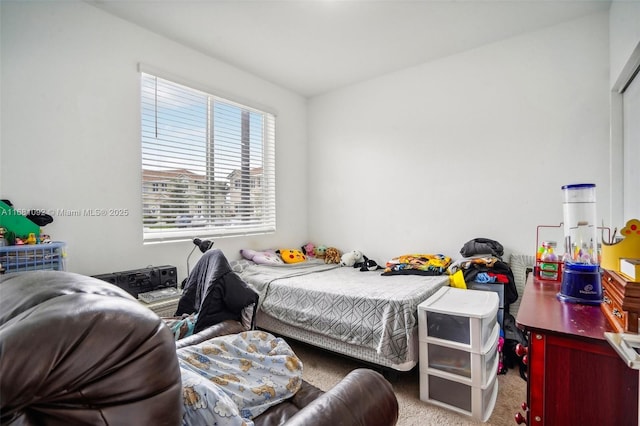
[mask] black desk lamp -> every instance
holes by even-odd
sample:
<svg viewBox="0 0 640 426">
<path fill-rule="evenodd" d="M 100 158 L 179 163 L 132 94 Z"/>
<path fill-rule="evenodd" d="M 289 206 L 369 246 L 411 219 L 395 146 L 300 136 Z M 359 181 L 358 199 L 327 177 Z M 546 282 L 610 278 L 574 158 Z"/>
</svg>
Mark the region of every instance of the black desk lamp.
<svg viewBox="0 0 640 426">
<path fill-rule="evenodd" d="M 189 276 L 190 272 L 189 260 L 193 252 L 195 251 L 196 247 L 199 248 L 202 253 L 204 253 L 210 249 L 213 246 L 214 242 L 209 240 L 202 240 L 198 238 L 194 238 L 193 241 L 194 246 L 187 258 L 187 276 L 188 274 Z"/>
</svg>

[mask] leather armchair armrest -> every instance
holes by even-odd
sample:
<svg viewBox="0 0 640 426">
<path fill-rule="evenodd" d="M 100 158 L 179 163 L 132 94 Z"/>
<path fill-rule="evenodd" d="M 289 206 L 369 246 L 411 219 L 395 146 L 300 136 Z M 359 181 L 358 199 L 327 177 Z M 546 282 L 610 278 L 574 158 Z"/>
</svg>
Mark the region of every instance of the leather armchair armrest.
<svg viewBox="0 0 640 426">
<path fill-rule="evenodd" d="M 355 369 L 334 387 L 313 401 L 293 416 L 285 425 L 290 426 L 304 426 L 312 424 L 318 426 L 336 426 L 340 425 L 361 426 L 391 426 L 397 423 L 399 412 L 398 402 L 391 384 L 379 373 L 369 369 Z"/>
<path fill-rule="evenodd" d="M 227 320 L 211 326 L 195 334 L 176 341 L 176 349 L 200 343 L 209 339 L 225 335 L 241 333 L 248 330 L 238 321 L 232 320 Z"/>
</svg>

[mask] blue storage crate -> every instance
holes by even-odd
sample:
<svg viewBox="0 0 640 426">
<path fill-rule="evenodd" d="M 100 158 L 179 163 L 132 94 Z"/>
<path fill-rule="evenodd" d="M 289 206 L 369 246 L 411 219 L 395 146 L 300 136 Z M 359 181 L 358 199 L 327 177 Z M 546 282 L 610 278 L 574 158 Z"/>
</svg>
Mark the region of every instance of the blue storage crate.
<svg viewBox="0 0 640 426">
<path fill-rule="evenodd" d="M 65 270 L 65 259 L 66 255 L 65 248 L 66 244 L 62 242 L 54 242 L 44 244 L 4 246 L 0 247 L 0 264 L 5 269 L 5 273 L 18 272 L 37 270 Z"/>
</svg>

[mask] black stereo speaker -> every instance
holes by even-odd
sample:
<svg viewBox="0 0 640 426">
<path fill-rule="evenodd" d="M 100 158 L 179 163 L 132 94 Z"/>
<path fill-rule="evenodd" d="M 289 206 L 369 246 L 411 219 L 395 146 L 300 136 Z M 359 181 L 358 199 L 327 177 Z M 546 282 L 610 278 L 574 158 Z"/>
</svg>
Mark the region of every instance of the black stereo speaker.
<svg viewBox="0 0 640 426">
<path fill-rule="evenodd" d="M 135 297 L 137 297 L 139 293 L 143 293 L 169 287 L 177 287 L 177 270 L 175 266 L 165 265 L 166 266 L 150 267 L 140 269 L 104 274 L 96 275 L 92 276 L 115 285 L 123 289 Z"/>
</svg>

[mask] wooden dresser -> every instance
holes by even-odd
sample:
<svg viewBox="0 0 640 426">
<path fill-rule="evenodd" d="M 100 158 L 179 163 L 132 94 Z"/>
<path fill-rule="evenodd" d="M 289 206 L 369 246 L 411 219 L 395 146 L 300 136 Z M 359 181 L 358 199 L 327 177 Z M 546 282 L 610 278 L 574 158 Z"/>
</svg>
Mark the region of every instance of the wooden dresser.
<svg viewBox="0 0 640 426">
<path fill-rule="evenodd" d="M 560 302 L 556 297 L 561 283 L 538 281 L 531 274 L 527 280 L 516 320 L 518 326 L 526 332 L 528 337 L 528 379 L 526 420 L 528 425 L 617 425 L 638 425 L 638 373 L 625 364 L 605 339 L 603 332 L 613 330 L 599 306 L 593 306 Z"/>
</svg>

